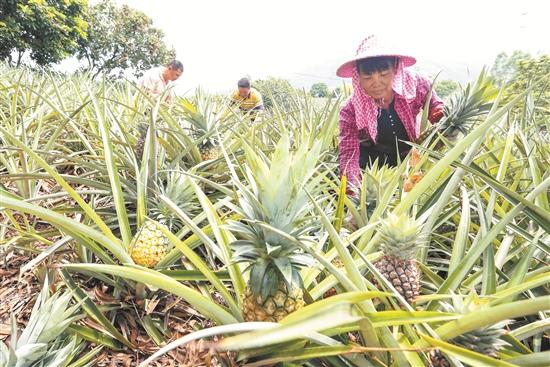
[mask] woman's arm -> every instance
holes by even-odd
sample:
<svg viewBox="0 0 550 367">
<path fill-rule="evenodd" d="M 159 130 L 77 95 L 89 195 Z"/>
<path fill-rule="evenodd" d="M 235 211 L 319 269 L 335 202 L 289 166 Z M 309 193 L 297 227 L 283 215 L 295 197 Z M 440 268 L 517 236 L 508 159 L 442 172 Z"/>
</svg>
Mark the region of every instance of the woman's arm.
<svg viewBox="0 0 550 367">
<path fill-rule="evenodd" d="M 358 186 L 360 183 L 361 176 L 359 164 L 359 156 L 360 152 L 359 147 L 359 143 L 358 130 L 355 121 L 355 115 L 353 106 L 349 100 L 340 111 L 340 119 L 339 123 L 340 129 L 339 152 L 339 159 L 340 175 L 346 175 L 348 181 L 351 185 Z"/>
<path fill-rule="evenodd" d="M 428 119 L 432 124 L 436 123 L 443 117 L 444 113 L 444 103 L 438 96 L 435 90 L 436 89 L 432 89 L 431 97 L 429 105 Z M 424 104 L 431 87 L 431 82 L 426 78 L 422 76 L 418 75 L 417 92 L 421 94 L 420 98 L 423 104 Z"/>
</svg>

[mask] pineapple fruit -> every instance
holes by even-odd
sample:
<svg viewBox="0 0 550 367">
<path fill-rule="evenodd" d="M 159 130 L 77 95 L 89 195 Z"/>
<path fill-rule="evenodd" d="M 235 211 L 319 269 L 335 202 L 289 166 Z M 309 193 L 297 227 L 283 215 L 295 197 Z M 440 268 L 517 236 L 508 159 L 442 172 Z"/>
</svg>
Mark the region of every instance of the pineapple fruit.
<svg viewBox="0 0 550 367">
<path fill-rule="evenodd" d="M 200 152 L 202 161 L 214 160 L 219 158 L 220 156 L 220 147 L 215 145 L 214 143 L 209 140 L 206 140 L 208 141 L 202 143 L 198 146 L 199 152 Z"/>
<path fill-rule="evenodd" d="M 407 177 L 404 182 L 403 188 L 405 192 L 410 192 L 414 187 L 424 176 L 424 174 L 422 170 L 418 170 L 420 171 L 415 172 Z"/>
<path fill-rule="evenodd" d="M 402 215 L 398 216 L 390 213 L 387 218 L 383 221 L 380 230 L 382 243 L 381 248 L 383 252 L 383 257 L 374 264 L 381 273 L 408 302 L 412 303 L 419 293 L 420 285 L 420 273 L 415 258 L 417 249 L 420 244 L 420 238 L 421 228 L 414 220 L 406 215 Z"/>
<path fill-rule="evenodd" d="M 500 349 L 509 344 L 500 338 L 506 333 L 505 326 L 511 322 L 509 320 L 505 320 L 496 324 L 468 332 L 449 340 L 450 343 L 478 353 L 495 358 L 497 353 Z M 460 295 L 453 295 L 452 299 L 452 303 L 443 303 L 443 307 L 446 312 L 461 314 L 467 314 L 479 311 L 489 307 L 490 299 L 486 299 L 480 298 L 473 290 L 468 296 L 464 298 Z M 445 367 L 451 365 L 438 349 L 430 351 L 429 355 L 432 366 L 437 367 Z"/>
<path fill-rule="evenodd" d="M 179 230 L 184 225 L 180 217 L 163 201 L 158 199 L 157 195 L 152 195 L 147 202 L 148 217 L 152 219 L 146 219 L 132 240 L 130 247 L 130 255 L 136 264 L 150 268 L 155 266 L 168 253 L 169 241 L 160 229 L 163 226 L 173 233 Z M 160 194 L 166 197 L 180 209 L 189 215 L 194 216 L 199 207 L 189 177 L 184 174 L 177 165 L 173 170 L 160 172 L 157 180 L 151 183 L 152 188 Z"/>
<path fill-rule="evenodd" d="M 143 155 L 147 133 L 147 129 L 148 130 L 146 125 L 142 124 L 138 128 L 139 137 L 134 147 L 135 153 L 138 159 L 141 159 Z"/>
<path fill-rule="evenodd" d="M 418 170 L 413 173 L 405 177 L 403 188 L 405 192 L 410 192 L 414 187 L 424 176 L 423 170 Z M 414 146 L 411 150 L 411 156 L 408 165 L 409 169 L 414 169 L 416 165 L 420 163 L 422 157 L 417 149 Z"/>
<path fill-rule="evenodd" d="M 137 234 L 133 237 L 130 247 L 130 255 L 136 264 L 149 268 L 153 267 L 166 255 L 169 242 L 167 238 L 159 228 L 160 225 L 148 219 L 141 227 Z"/>
<path fill-rule="evenodd" d="M 264 296 L 259 290 L 255 292 L 251 286 L 247 287 L 242 306 L 245 321 L 263 321 L 278 322 L 292 312 L 303 307 L 305 303 L 303 299 L 303 292 L 301 288 L 297 287 L 289 288 L 283 280 L 277 284 L 277 289 L 274 294 Z"/>
<path fill-rule="evenodd" d="M 316 144 L 311 150 L 304 145 L 299 147 L 296 152 L 292 153 L 288 137 L 283 137 L 269 160 L 266 156 L 256 154 L 249 146 L 245 144 L 246 167 L 245 174 L 247 185 L 241 183 L 237 174 L 233 171 L 233 179 L 238 189 L 241 212 L 244 219 L 240 222 L 231 222 L 230 228 L 242 238 L 232 243 L 234 250 L 234 261 L 248 263 L 249 279 L 242 303 L 243 316 L 246 321 L 264 321 L 277 322 L 292 312 L 304 306 L 302 279 L 299 272 L 300 268 L 313 264 L 311 256 L 303 253 L 300 248 L 284 237 L 257 224 L 263 222 L 298 239 L 312 228 L 307 215 L 310 207 L 310 203 L 304 187 L 314 173 L 320 150 L 320 144 Z"/>
</svg>

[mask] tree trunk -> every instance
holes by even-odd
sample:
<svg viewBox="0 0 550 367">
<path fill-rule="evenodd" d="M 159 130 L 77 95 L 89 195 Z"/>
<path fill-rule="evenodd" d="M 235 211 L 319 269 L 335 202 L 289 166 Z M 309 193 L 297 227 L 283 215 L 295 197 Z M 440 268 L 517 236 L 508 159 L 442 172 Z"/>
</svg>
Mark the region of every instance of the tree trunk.
<svg viewBox="0 0 550 367">
<path fill-rule="evenodd" d="M 18 56 L 17 60 L 16 67 L 19 67 L 21 63 L 22 58 L 24 53 L 24 51 L 18 51 Z"/>
</svg>

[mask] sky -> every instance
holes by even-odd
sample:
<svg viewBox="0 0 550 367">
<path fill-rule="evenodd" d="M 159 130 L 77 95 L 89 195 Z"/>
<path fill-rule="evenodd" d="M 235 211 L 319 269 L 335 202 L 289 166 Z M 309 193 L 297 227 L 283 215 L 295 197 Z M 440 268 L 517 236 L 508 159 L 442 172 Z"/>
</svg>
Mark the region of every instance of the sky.
<svg viewBox="0 0 550 367">
<path fill-rule="evenodd" d="M 115 0 L 145 12 L 153 20 L 153 24 L 164 31 L 166 44 L 176 49 L 177 58 L 183 62 L 186 70 L 178 82 L 178 94 L 191 93 L 198 84 L 209 91 L 219 92 L 233 89 L 240 77 L 247 75 L 254 79 L 263 78 L 269 75 L 285 78 L 300 84 L 323 82 L 332 85 L 343 82 L 335 74 L 336 67 L 352 56 L 360 41 L 372 32 L 392 40 L 403 52 L 416 56 L 420 70 L 440 68 L 442 72 L 463 79 L 465 75 L 475 75 L 483 65 L 491 66 L 498 53 L 523 50 L 535 55 L 550 52 L 550 1 L 542 0 L 495 1 L 489 0 L 436 1 L 372 0 L 353 1 L 349 0 L 328 1 L 320 0 L 234 1 L 212 0 L 181 1 L 171 0 Z"/>
</svg>

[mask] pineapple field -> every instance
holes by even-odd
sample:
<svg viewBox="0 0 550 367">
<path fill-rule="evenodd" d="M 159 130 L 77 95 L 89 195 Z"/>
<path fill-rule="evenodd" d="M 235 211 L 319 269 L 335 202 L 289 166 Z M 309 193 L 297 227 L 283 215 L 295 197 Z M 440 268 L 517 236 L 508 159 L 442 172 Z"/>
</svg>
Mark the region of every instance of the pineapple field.
<svg viewBox="0 0 550 367">
<path fill-rule="evenodd" d="M 497 86 L 485 72 L 449 97 L 442 122 L 428 127 L 426 110 L 421 117 L 422 135 L 406 159 L 394 168 L 375 165 L 363 171 L 361 186 L 351 194 L 338 168 L 338 115 L 346 95 L 320 101 L 296 91 L 281 104 L 273 97 L 273 105 L 252 123 L 249 116 L 229 108 L 226 99 L 197 89 L 192 96 L 176 98 L 171 104 L 158 103 L 130 82 L 93 79 L 87 74 L 66 75 L 0 65 L 0 367 L 47 366 L 276 366 L 343 367 L 423 366 L 550 366 L 550 112 L 540 107 L 538 89 L 549 80 L 536 80 L 519 94 Z"/>
</svg>

